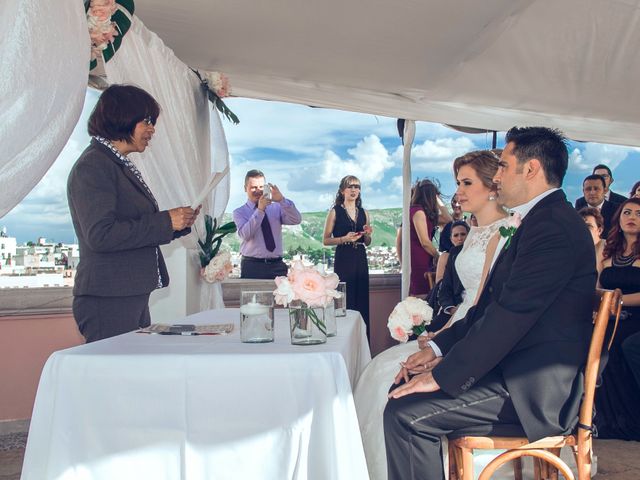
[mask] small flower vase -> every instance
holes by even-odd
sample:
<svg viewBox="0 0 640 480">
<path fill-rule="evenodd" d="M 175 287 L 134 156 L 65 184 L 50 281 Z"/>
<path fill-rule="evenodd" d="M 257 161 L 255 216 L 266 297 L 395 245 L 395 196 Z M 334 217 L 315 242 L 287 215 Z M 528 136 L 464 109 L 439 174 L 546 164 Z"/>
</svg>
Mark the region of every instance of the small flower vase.
<svg viewBox="0 0 640 480">
<path fill-rule="evenodd" d="M 332 337 L 337 335 L 337 329 L 336 312 L 333 299 L 328 306 L 324 308 L 324 317 L 326 328 L 326 337 Z"/>
<path fill-rule="evenodd" d="M 294 345 L 312 345 L 326 343 L 327 333 L 324 317 L 324 307 L 310 307 L 305 303 L 296 301 L 291 303 L 289 307 L 289 312 L 291 335 L 291 343 Z"/>
</svg>

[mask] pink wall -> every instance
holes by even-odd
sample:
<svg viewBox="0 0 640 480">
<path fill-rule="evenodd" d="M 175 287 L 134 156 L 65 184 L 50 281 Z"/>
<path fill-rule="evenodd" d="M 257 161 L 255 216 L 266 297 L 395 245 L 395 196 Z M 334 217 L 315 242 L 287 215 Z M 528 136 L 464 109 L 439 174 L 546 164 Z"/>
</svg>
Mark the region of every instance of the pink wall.
<svg viewBox="0 0 640 480">
<path fill-rule="evenodd" d="M 41 371 L 48 357 L 55 351 L 85 343 L 70 312 L 66 314 L 8 316 L 0 317 L 0 421 L 30 418 Z"/>
</svg>

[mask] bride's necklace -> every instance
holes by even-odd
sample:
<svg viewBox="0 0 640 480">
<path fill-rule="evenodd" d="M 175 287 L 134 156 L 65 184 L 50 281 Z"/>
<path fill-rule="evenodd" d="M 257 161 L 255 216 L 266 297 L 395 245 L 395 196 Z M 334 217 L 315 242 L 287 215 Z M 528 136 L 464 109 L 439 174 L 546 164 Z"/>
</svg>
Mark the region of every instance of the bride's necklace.
<svg viewBox="0 0 640 480">
<path fill-rule="evenodd" d="M 612 259 L 612 265 L 616 267 L 625 267 L 633 265 L 636 259 L 637 258 L 635 254 L 631 253 L 630 255 L 626 256 L 619 254 L 615 254 Z"/>
</svg>

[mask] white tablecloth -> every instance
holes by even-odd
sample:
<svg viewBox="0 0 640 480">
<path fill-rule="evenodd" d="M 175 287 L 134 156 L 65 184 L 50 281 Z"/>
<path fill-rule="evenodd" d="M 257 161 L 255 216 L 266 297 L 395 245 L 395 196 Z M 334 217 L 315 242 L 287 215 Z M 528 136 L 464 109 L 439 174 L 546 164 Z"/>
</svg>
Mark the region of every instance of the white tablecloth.
<svg viewBox="0 0 640 480">
<path fill-rule="evenodd" d="M 194 480 L 231 479 L 343 479 L 354 480 L 368 478 L 351 389 L 370 357 L 362 320 L 357 312 L 349 311 L 347 317 L 338 318 L 338 335 L 321 346 L 294 346 L 290 344 L 287 311 L 276 310 L 274 344 L 242 344 L 239 340 L 239 309 L 203 311 L 175 323 L 235 323 L 234 333 L 226 336 L 167 336 L 132 333 L 54 353 L 43 368 L 33 413 L 22 475 L 22 480 L 70 479 L 139 480 L 185 479 Z"/>
</svg>

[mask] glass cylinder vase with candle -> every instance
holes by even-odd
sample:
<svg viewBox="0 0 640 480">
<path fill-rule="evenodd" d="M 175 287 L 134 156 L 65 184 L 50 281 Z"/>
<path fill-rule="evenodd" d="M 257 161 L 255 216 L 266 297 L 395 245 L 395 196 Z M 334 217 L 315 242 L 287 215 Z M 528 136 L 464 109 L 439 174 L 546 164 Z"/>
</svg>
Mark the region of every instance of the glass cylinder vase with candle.
<svg viewBox="0 0 640 480">
<path fill-rule="evenodd" d="M 338 282 L 337 290 L 340 296 L 334 299 L 335 305 L 335 317 L 342 317 L 346 316 L 347 305 L 346 292 L 346 282 Z"/>
<path fill-rule="evenodd" d="M 241 291 L 240 314 L 240 333 L 241 341 L 245 343 L 266 343 L 274 341 L 274 316 L 273 295 L 271 291 Z"/>
</svg>

